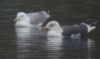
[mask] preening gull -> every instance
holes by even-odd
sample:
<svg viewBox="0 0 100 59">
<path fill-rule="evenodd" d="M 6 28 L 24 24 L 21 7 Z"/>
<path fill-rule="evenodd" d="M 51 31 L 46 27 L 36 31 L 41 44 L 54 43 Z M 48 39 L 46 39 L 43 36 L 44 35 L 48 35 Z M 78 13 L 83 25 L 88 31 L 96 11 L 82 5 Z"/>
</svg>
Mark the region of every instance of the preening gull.
<svg viewBox="0 0 100 59">
<path fill-rule="evenodd" d="M 15 26 L 23 26 L 28 27 L 36 25 L 37 26 L 42 26 L 42 24 L 51 16 L 45 11 L 39 11 L 41 12 L 28 13 L 22 12 L 18 12 L 16 16 L 15 21 L 15 23 L 16 21 Z"/>
<path fill-rule="evenodd" d="M 95 23 L 95 22 L 90 25 L 86 24 L 87 23 L 83 23 L 72 25 L 68 25 L 61 27 L 59 23 L 56 21 L 51 21 L 47 23 L 47 25 L 42 29 L 46 30 L 48 29 L 48 31 L 47 36 L 52 37 L 65 37 L 73 39 L 79 39 L 83 36 L 90 32 L 94 29 L 96 28 Z M 94 25 L 93 26 L 93 24 L 94 24 Z M 92 25 L 92 26 L 91 27 L 91 25 Z"/>
</svg>

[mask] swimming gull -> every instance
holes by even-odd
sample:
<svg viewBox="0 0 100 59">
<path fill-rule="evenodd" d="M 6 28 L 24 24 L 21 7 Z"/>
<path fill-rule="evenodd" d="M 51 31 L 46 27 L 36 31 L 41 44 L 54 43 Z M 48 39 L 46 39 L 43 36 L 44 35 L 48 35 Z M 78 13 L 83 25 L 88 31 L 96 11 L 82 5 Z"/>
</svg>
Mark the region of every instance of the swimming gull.
<svg viewBox="0 0 100 59">
<path fill-rule="evenodd" d="M 61 27 L 59 23 L 56 21 L 50 21 L 50 23 L 49 21 L 45 27 L 43 27 L 43 30 L 47 30 L 48 28 L 48 31 L 47 36 L 52 37 L 64 37 L 74 39 L 79 39 L 83 36 L 90 32 L 97 27 L 94 25 L 92 25 L 92 26 L 85 23 L 83 23 L 72 25 L 68 25 Z M 91 23 L 94 24 L 96 23 Z"/>
<path fill-rule="evenodd" d="M 22 26 L 29 27 L 34 25 L 38 26 L 42 26 L 42 24 L 51 16 L 45 11 L 39 11 L 41 12 L 28 13 L 22 12 L 18 12 L 14 21 L 16 22 L 15 25 L 16 26 Z"/>
</svg>

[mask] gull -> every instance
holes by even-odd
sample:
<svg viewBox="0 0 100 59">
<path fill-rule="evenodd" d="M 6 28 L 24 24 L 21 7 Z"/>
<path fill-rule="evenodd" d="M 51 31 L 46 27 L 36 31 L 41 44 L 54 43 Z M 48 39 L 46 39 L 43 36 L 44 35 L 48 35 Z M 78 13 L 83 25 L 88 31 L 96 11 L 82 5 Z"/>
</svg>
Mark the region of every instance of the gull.
<svg viewBox="0 0 100 59">
<path fill-rule="evenodd" d="M 90 24 L 83 23 L 71 25 L 67 25 L 62 27 L 60 26 L 59 22 L 55 21 L 50 21 L 50 23 L 49 21 L 45 27 L 43 27 L 44 32 L 45 31 L 47 30 L 47 36 L 50 37 L 64 37 L 74 39 L 79 39 L 83 36 L 84 36 L 90 32 L 97 27 L 95 26 L 96 22 L 94 22 Z"/>
<path fill-rule="evenodd" d="M 39 27 L 42 26 L 42 25 L 50 16 L 48 12 L 44 11 L 39 11 L 41 12 L 36 12 L 28 13 L 22 12 L 18 12 L 14 21 L 15 21 L 15 26 L 18 27 L 30 27 L 35 26 Z"/>
</svg>

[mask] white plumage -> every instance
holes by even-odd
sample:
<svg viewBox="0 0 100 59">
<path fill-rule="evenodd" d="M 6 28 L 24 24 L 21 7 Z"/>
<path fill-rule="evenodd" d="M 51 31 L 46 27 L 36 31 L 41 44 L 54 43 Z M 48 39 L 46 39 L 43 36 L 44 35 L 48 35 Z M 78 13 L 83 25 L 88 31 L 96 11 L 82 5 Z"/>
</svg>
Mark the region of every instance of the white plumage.
<svg viewBox="0 0 100 59">
<path fill-rule="evenodd" d="M 50 36 L 55 37 L 65 37 L 73 39 L 80 39 L 83 35 L 84 37 L 87 33 L 91 32 L 91 30 L 95 29 L 95 26 L 91 26 L 85 23 L 81 23 L 77 25 L 78 24 L 72 25 L 68 25 L 61 27 L 59 23 L 56 21 L 52 21 L 48 22 L 46 26 L 43 28 L 48 29 L 47 36 L 52 37 Z"/>
<path fill-rule="evenodd" d="M 21 26 L 28 27 L 36 25 L 37 26 L 42 26 L 42 24 L 51 16 L 45 11 L 41 11 L 39 12 L 29 13 L 21 12 L 17 13 L 15 20 L 16 21 L 15 26 Z"/>
</svg>

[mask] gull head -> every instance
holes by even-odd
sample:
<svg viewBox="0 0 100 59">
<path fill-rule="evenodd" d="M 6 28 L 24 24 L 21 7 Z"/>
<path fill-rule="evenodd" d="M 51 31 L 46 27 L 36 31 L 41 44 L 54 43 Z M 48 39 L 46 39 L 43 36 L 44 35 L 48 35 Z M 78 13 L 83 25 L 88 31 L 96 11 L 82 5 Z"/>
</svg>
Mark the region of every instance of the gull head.
<svg viewBox="0 0 100 59">
<path fill-rule="evenodd" d="M 43 27 L 44 32 L 45 31 L 49 31 L 52 30 L 57 31 L 61 29 L 60 24 L 56 21 L 50 21 L 50 23 L 49 21 L 45 27 Z"/>
<path fill-rule="evenodd" d="M 14 21 L 18 21 L 27 19 L 28 17 L 28 15 L 26 13 L 22 12 L 18 12 L 16 17 Z"/>
</svg>

